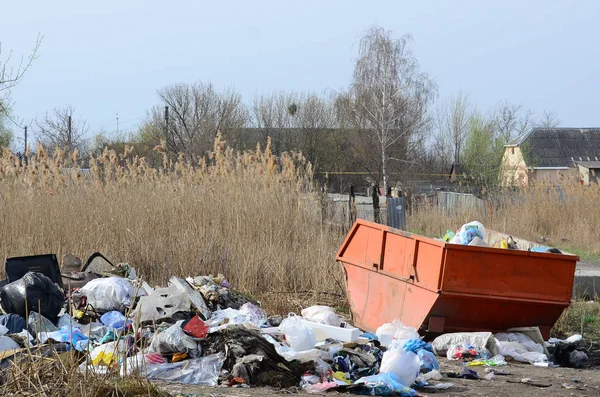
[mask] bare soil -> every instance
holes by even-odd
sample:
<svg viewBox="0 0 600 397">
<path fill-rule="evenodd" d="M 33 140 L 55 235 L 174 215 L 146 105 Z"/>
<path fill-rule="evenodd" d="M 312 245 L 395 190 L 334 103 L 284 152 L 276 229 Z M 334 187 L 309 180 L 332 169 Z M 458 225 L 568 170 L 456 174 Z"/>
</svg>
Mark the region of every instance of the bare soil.
<svg viewBox="0 0 600 397">
<path fill-rule="evenodd" d="M 496 396 L 500 397 L 533 396 L 600 396 L 600 368 L 575 369 L 567 368 L 546 368 L 514 362 L 510 362 L 508 366 L 498 368 L 509 371 L 510 375 L 504 376 L 497 375 L 491 380 L 471 380 L 451 378 L 444 378 L 441 382 L 449 382 L 454 383 L 453 387 L 447 390 L 435 392 L 427 391 L 419 391 L 420 395 L 453 396 Z M 175 396 L 208 396 L 212 397 L 275 396 L 287 395 L 310 396 L 297 389 L 278 390 L 266 388 L 212 388 L 170 384 L 163 387 Z M 441 372 L 452 372 L 459 373 L 461 369 L 461 363 L 444 360 L 440 360 Z M 482 379 L 487 375 L 484 367 L 469 367 L 477 372 Z M 333 391 L 327 394 L 333 396 L 343 394 Z M 527 378 L 531 379 L 527 384 L 520 382 Z"/>
</svg>

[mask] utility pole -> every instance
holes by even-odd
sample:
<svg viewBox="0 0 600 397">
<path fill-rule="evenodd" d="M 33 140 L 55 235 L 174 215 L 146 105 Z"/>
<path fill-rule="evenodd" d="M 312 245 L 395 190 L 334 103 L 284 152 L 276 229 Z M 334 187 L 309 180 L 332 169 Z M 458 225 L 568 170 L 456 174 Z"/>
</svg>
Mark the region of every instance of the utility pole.
<svg viewBox="0 0 600 397">
<path fill-rule="evenodd" d="M 165 121 L 165 144 L 166 146 L 168 141 L 169 125 L 169 106 L 165 106 L 165 111 L 164 115 Z"/>
<path fill-rule="evenodd" d="M 119 117 L 117 112 L 116 115 L 116 119 L 117 131 L 117 135 L 119 135 Z"/>
<path fill-rule="evenodd" d="M 24 126 L 24 153 L 23 151 L 24 156 L 25 164 L 27 164 L 27 157 L 28 133 L 27 128 L 28 130 L 28 126 Z"/>
</svg>

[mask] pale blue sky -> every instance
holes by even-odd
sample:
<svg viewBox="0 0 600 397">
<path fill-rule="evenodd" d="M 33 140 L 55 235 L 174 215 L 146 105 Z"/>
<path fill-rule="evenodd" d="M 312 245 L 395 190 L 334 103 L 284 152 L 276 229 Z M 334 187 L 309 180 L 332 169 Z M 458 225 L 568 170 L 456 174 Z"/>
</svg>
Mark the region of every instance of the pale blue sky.
<svg viewBox="0 0 600 397">
<path fill-rule="evenodd" d="M 89 121 L 91 132 L 116 130 L 115 114 L 119 113 L 121 130 L 133 129 L 157 101 L 156 89 L 175 82 L 211 81 L 219 88 L 233 86 L 249 103 L 255 94 L 279 89 L 323 91 L 347 86 L 350 80 L 359 37 L 368 28 L 376 24 L 393 31 L 396 37 L 409 32 L 414 36 L 414 49 L 422 68 L 438 82 L 440 99 L 464 90 L 481 111 L 486 111 L 501 100 L 519 103 L 540 115 L 546 109 L 555 111 L 563 126 L 600 126 L 600 1 L 486 1 L 482 0 L 458 1 L 312 1 L 154 1 L 55 1 L 2 1 L 0 20 L 0 40 L 4 50 L 13 49 L 16 54 L 24 54 L 31 49 L 38 33 L 44 36 L 39 58 L 13 93 L 15 116 L 28 121 L 56 106 L 71 104 L 76 108 L 76 115 Z"/>
</svg>

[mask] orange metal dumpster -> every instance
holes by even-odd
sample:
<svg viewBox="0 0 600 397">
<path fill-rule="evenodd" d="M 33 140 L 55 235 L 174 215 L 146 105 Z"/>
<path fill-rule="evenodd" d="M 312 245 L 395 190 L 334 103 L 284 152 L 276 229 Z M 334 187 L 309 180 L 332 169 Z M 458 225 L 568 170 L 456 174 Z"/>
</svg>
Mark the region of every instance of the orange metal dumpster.
<svg viewBox="0 0 600 397">
<path fill-rule="evenodd" d="M 424 332 L 433 333 L 472 331 L 504 331 L 513 327 L 539 326 L 543 336 L 548 339 L 550 330 L 571 300 L 577 256 L 450 244 L 359 219 L 348 234 L 337 255 L 337 260 L 342 263 L 345 272 L 348 297 L 355 325 L 372 332 L 385 323 L 397 319 Z"/>
</svg>

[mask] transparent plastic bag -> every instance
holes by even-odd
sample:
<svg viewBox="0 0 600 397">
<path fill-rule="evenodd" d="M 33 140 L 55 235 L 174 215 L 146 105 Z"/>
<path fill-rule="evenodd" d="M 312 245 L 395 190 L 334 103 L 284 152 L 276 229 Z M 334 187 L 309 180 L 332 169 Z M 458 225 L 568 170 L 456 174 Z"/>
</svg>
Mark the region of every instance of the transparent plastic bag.
<svg viewBox="0 0 600 397">
<path fill-rule="evenodd" d="M 327 306 L 321 306 L 317 305 L 306 308 L 301 311 L 302 316 L 306 319 L 313 322 L 333 326 L 339 327 L 341 324 L 341 320 L 339 316 L 335 313 L 333 309 Z"/>
<path fill-rule="evenodd" d="M 223 357 L 219 354 L 215 354 L 206 357 L 182 361 L 174 363 L 167 363 L 151 365 L 147 365 L 145 373 L 148 379 L 162 381 L 215 387 L 218 382 L 218 377 L 221 371 L 223 364 Z"/>
<path fill-rule="evenodd" d="M 100 323 L 96 322 L 93 322 L 88 324 L 80 326 L 80 329 L 84 335 L 86 335 L 90 340 L 97 341 L 101 340 L 109 331 L 109 328 Z"/>
<path fill-rule="evenodd" d="M 421 339 L 416 329 L 412 327 L 404 325 L 401 321 L 397 320 L 393 320 L 392 323 L 386 323 L 379 327 L 376 331 L 376 335 L 379 339 L 380 342 L 384 345 L 389 345 L 393 340 L 402 341 L 407 341 L 413 339 Z"/>
<path fill-rule="evenodd" d="M 122 376 L 128 376 L 133 374 L 146 373 L 146 370 L 149 365 L 156 365 L 166 363 L 166 359 L 157 353 L 143 353 L 141 352 L 133 356 L 129 357 L 121 363 L 120 374 Z"/>
<path fill-rule="evenodd" d="M 447 360 L 462 360 L 487 359 L 491 356 L 488 350 L 484 348 L 478 347 L 466 342 L 462 342 L 457 344 L 450 347 L 447 352 Z"/>
<path fill-rule="evenodd" d="M 288 344 L 294 351 L 298 352 L 310 350 L 314 348 L 316 344 L 316 336 L 314 330 L 303 324 L 300 318 L 294 315 L 290 315 L 289 317 L 283 320 L 279 328 L 285 335 L 285 339 Z"/>
<path fill-rule="evenodd" d="M 363 377 L 354 382 L 354 385 L 363 385 L 370 390 L 366 393 L 360 393 L 365 394 L 381 396 L 391 396 L 393 395 L 398 396 L 413 397 L 417 396 L 416 391 L 405 385 L 401 378 L 396 373 L 381 373 L 377 375 Z"/>
<path fill-rule="evenodd" d="M 420 367 L 420 372 L 429 372 L 433 370 L 438 370 L 440 369 L 438 361 L 434 354 L 424 349 L 420 349 L 417 353 L 421 366 Z"/>
<path fill-rule="evenodd" d="M 263 326 L 267 321 L 267 316 L 265 312 L 259 307 L 252 304 L 248 302 L 241 306 L 239 310 L 239 313 L 247 318 L 247 323 L 259 328 Z"/>
<path fill-rule="evenodd" d="M 30 330 L 37 336 L 40 333 L 44 332 L 46 333 L 51 332 L 55 332 L 59 330 L 52 322 L 43 316 L 36 312 L 30 312 L 29 315 L 28 322 Z"/>
<path fill-rule="evenodd" d="M 403 384 L 409 386 L 413 384 L 419 373 L 421 364 L 417 355 L 412 352 L 408 352 L 398 345 L 392 345 L 383 355 L 380 368 L 380 373 L 393 373 L 397 375 Z"/>
<path fill-rule="evenodd" d="M 117 311 L 110 311 L 101 316 L 100 321 L 106 326 L 111 329 L 119 329 L 123 328 L 126 324 L 128 322 L 126 318 L 121 312 Z"/>
<path fill-rule="evenodd" d="M 126 311 L 134 298 L 135 288 L 130 280 L 118 277 L 109 277 L 107 278 L 100 278 L 92 280 L 80 290 L 83 295 L 87 297 L 87 301 L 96 311 L 103 312 L 107 312 L 115 310 L 122 313 Z"/>
<path fill-rule="evenodd" d="M 199 346 L 196 340 L 186 334 L 181 327 L 183 321 L 179 321 L 165 330 L 154 334 L 151 340 L 149 351 L 162 354 L 179 353 L 195 351 L 199 350 Z"/>
</svg>

